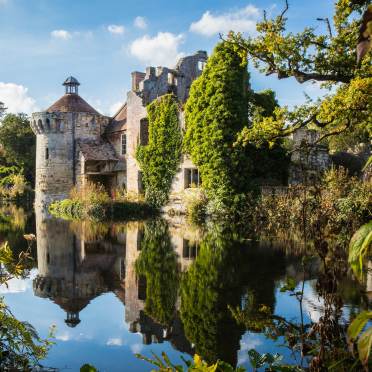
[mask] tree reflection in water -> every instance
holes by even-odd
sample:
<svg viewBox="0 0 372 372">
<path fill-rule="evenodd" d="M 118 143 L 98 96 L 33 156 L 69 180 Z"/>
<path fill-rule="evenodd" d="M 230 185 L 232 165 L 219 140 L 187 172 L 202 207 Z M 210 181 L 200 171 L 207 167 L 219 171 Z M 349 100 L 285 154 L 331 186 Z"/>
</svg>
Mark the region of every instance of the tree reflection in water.
<svg viewBox="0 0 372 372">
<path fill-rule="evenodd" d="M 168 224 L 163 220 L 157 220 L 146 223 L 144 229 L 144 236 L 141 245 L 141 252 L 136 262 L 136 271 L 139 276 L 145 279 L 145 312 L 155 320 L 165 326 L 169 326 L 175 315 L 180 273 L 178 263 L 177 256 L 172 245 L 168 230 Z"/>
<path fill-rule="evenodd" d="M 39 218 L 37 224 L 38 275 L 34 280 L 35 295 L 43 295 L 61 306 L 60 297 L 76 306 L 83 297 L 87 307 L 92 299 L 105 292 L 114 292 L 125 307 L 125 318 L 131 332 L 142 332 L 144 343 L 169 341 L 177 350 L 191 354 L 196 353 L 211 364 L 219 359 L 236 366 L 242 335 L 247 332 L 256 333 L 277 341 L 276 345 L 284 342 L 294 352 L 291 362 L 308 366 L 313 370 L 321 370 L 340 361 L 337 370 L 347 370 L 355 361 L 347 351 L 345 332 L 349 319 L 363 308 L 368 308 L 368 299 L 361 295 L 361 289 L 348 276 L 345 252 L 337 239 L 317 233 L 314 239 L 305 244 L 293 244 L 291 248 L 274 240 L 246 239 L 250 231 L 236 231 L 234 227 L 215 223 L 201 229 L 158 219 L 143 223 L 92 225 L 85 223 L 71 223 Z M 31 226 L 27 232 L 32 232 L 32 223 L 23 222 L 22 213 L 6 209 L 1 216 L 3 235 L 16 243 L 24 232 L 22 226 Z M 293 279 L 287 280 L 287 295 L 298 299 L 298 313 L 294 319 L 277 307 L 278 288 L 289 273 Z M 310 279 L 319 300 L 314 301 L 322 307 L 318 318 L 312 322 L 306 314 L 302 284 Z M 23 242 L 13 248 L 20 250 L 27 243 Z M 13 219 L 14 212 L 19 217 Z"/>
<path fill-rule="evenodd" d="M 186 335 L 195 346 L 195 351 L 210 363 L 220 359 L 233 365 L 237 364 L 237 352 L 240 346 L 239 341 L 246 328 L 235 320 L 229 307 L 240 308 L 242 296 L 248 293 L 252 304 L 263 304 L 272 311 L 275 305 L 275 280 L 284 274 L 285 267 L 284 255 L 277 251 L 260 251 L 256 243 L 244 241 L 230 228 L 223 226 L 214 226 L 213 230 L 208 232 L 200 245 L 199 255 L 182 279 L 181 290 L 181 318 L 184 324 Z"/>
</svg>

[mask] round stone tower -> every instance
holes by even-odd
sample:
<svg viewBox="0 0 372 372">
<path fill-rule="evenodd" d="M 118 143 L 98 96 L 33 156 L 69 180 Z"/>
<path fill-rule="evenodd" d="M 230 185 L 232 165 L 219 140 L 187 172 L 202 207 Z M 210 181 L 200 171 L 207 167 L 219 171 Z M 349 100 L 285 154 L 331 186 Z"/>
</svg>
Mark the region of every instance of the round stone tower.
<svg viewBox="0 0 372 372">
<path fill-rule="evenodd" d="M 78 157 L 77 144 L 79 140 L 96 140 L 100 138 L 108 122 L 108 118 L 100 114 L 77 94 L 80 83 L 72 76 L 64 80 L 65 94 L 56 102 L 45 111 L 32 114 L 31 127 L 37 138 L 36 153 L 36 165 L 35 206 L 46 206 L 52 201 L 66 198 L 74 185 L 78 185 L 83 171 L 80 166 Z"/>
</svg>

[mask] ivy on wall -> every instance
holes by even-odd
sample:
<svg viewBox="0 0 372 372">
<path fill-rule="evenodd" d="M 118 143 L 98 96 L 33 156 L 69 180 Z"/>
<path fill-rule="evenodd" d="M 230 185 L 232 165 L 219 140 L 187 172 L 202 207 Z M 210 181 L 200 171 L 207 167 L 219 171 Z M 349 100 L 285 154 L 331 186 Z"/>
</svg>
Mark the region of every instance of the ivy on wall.
<svg viewBox="0 0 372 372">
<path fill-rule="evenodd" d="M 147 107 L 149 126 L 149 143 L 145 146 L 139 145 L 137 149 L 136 156 L 142 171 L 142 180 L 144 188 L 146 201 L 156 207 L 160 207 L 167 202 L 173 178 L 177 171 L 180 162 L 182 146 L 182 134 L 180 128 L 178 113 L 179 110 L 178 103 L 174 95 L 167 94 L 150 103 Z"/>
<path fill-rule="evenodd" d="M 250 183 L 253 164 L 246 149 L 242 148 L 239 144 L 235 145 L 238 135 L 248 123 L 249 80 L 246 57 L 239 54 L 228 42 L 220 42 L 215 48 L 201 76 L 191 86 L 189 98 L 185 106 L 186 131 L 184 139 L 185 151 L 191 155 L 191 159 L 199 169 L 203 182 L 203 186 L 206 190 L 209 197 L 217 197 L 224 203 L 236 199 L 235 195 L 242 195 L 251 189 Z"/>
</svg>

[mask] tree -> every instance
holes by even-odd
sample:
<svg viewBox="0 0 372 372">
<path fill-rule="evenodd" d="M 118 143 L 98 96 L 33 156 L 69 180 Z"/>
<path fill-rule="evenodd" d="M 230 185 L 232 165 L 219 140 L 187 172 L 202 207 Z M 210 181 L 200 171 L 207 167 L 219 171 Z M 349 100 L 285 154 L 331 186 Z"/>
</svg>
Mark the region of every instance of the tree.
<svg viewBox="0 0 372 372">
<path fill-rule="evenodd" d="M 30 127 L 27 116 L 23 114 L 16 115 L 12 114 L 7 114 L 2 121 L 0 127 L 0 143 L 2 148 L 4 165 L 7 166 L 15 166 L 22 169 L 27 181 L 33 184 L 35 171 L 35 164 L 36 142 L 35 137 Z"/>
<path fill-rule="evenodd" d="M 0 101 L 0 119 L 1 119 L 5 112 L 7 108 L 6 108 L 4 103 Z"/>
<path fill-rule="evenodd" d="M 366 11 L 370 1 L 337 0 L 335 7 L 333 25 L 326 19 L 318 19 L 318 21 L 325 21 L 327 25 L 327 32 L 323 34 L 317 33 L 314 27 L 306 27 L 302 32 L 296 33 L 287 32 L 287 20 L 285 16 L 288 9 L 287 0 L 284 11 L 274 19 L 268 19 L 264 12 L 264 19 L 257 24 L 258 36 L 245 38 L 240 33 L 230 33 L 227 41 L 243 56 L 247 56 L 254 66 L 267 75 L 276 74 L 279 79 L 293 77 L 300 83 L 314 80 L 330 90 L 325 97 L 314 102 L 309 99 L 306 103 L 291 110 L 286 107 L 277 107 L 272 116 L 256 115 L 251 127 L 243 130 L 238 142 L 246 145 L 250 143 L 260 144 L 273 141 L 279 137 L 284 137 L 302 127 L 309 126 L 321 131 L 321 140 L 329 137 L 332 146 L 332 136 L 351 136 L 355 134 L 366 141 L 372 135 L 372 117 L 371 112 L 372 94 L 371 53 L 365 55 L 361 61 L 357 62 L 356 47 L 360 36 L 361 14 Z"/>
</svg>

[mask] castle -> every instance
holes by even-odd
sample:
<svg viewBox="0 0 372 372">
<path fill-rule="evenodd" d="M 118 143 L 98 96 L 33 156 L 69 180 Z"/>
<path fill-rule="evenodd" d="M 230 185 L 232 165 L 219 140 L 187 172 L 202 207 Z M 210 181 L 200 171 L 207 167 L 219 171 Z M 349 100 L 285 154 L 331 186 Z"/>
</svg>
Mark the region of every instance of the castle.
<svg viewBox="0 0 372 372">
<path fill-rule="evenodd" d="M 132 72 L 132 86 L 127 95 L 127 100 L 112 118 L 100 114 L 79 95 L 78 90 L 80 83 L 72 76 L 64 81 L 65 93 L 60 99 L 44 111 L 32 114 L 31 127 L 37 138 L 36 163 L 36 190 L 35 206 L 44 206 L 55 200 L 66 198 L 73 186 L 80 188 L 87 182 L 98 182 L 104 185 L 112 196 L 118 188 L 124 188 L 129 192 L 138 193 L 142 191 L 141 172 L 135 157 L 137 144 L 146 145 L 148 140 L 148 124 L 146 106 L 155 99 L 165 94 L 174 93 L 182 105 L 187 100 L 192 82 L 201 74 L 207 59 L 207 53 L 199 50 L 196 54 L 181 58 L 174 69 L 163 67 L 148 67 L 145 72 Z M 187 156 L 184 156 L 173 182 L 172 191 L 177 192 L 199 183 L 198 170 Z M 184 126 L 183 113 L 180 112 L 181 127 Z"/>
<path fill-rule="evenodd" d="M 206 51 L 199 51 L 195 54 L 181 58 L 174 69 L 163 67 L 147 67 L 145 72 L 132 72 L 132 86 L 127 95 L 127 100 L 113 117 L 108 117 L 99 113 L 78 94 L 79 82 L 73 77 L 67 78 L 63 84 L 66 90 L 64 95 L 45 111 L 32 114 L 31 127 L 37 138 L 36 165 L 35 206 L 46 206 L 53 201 L 67 198 L 72 187 L 82 188 L 88 182 L 103 184 L 112 197 L 118 189 L 124 189 L 128 192 L 137 194 L 143 191 L 141 170 L 136 160 L 136 149 L 138 145 L 146 145 L 148 141 L 148 123 L 146 106 L 157 98 L 170 93 L 174 94 L 182 105 L 186 102 L 192 82 L 201 74 L 208 58 Z M 323 146 L 314 145 L 320 134 L 307 130 L 300 130 L 293 135 L 294 148 L 304 142 L 313 147 L 304 160 L 301 151 L 293 151 L 289 182 L 293 184 L 303 182 L 303 168 L 302 163 L 306 163 L 306 172 L 310 175 L 324 171 L 331 164 L 327 149 Z M 183 154 L 178 171 L 173 180 L 171 191 L 172 204 L 177 207 L 177 194 L 193 186 L 199 186 L 200 180 L 198 169 L 187 155 Z M 183 113 L 181 109 L 179 113 L 181 130 L 185 126 Z"/>
</svg>

